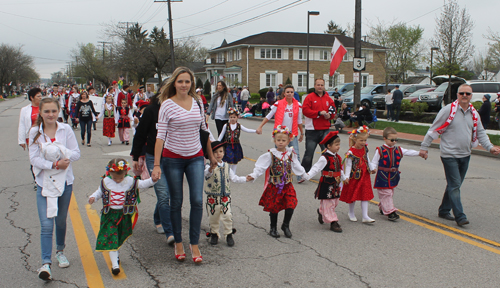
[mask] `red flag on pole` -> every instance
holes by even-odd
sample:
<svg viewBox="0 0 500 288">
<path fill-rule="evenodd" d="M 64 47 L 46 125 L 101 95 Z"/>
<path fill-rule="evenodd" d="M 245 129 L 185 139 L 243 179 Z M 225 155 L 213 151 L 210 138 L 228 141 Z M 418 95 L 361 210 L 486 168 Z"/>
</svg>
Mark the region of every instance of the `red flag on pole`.
<svg viewBox="0 0 500 288">
<path fill-rule="evenodd" d="M 347 51 L 340 41 L 335 37 L 331 53 L 330 74 L 329 73 L 330 77 L 334 75 L 335 72 L 339 66 L 342 61 L 344 56 L 347 52 Z"/>
</svg>

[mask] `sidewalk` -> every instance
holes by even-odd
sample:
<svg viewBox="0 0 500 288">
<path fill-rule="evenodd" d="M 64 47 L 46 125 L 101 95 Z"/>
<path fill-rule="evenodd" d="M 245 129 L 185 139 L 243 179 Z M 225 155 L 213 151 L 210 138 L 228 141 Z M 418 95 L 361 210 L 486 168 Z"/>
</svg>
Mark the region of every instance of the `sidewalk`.
<svg viewBox="0 0 500 288">
<path fill-rule="evenodd" d="M 412 144 L 420 146 L 425 136 L 406 133 L 398 132 L 398 136 L 399 142 Z M 480 155 L 484 156 L 493 157 L 499 157 L 494 155 L 493 155 L 480 146 L 472 149 L 472 154 Z M 370 137 L 378 139 L 383 139 L 383 130 L 375 129 L 370 129 Z M 429 127 L 432 125 L 428 123 L 421 123 L 405 121 L 399 121 L 399 123 L 409 124 Z M 431 143 L 431 147 L 439 149 L 440 137 Z M 487 134 L 500 135 L 500 131 L 496 130 L 486 130 Z M 261 122 L 264 117 L 257 117 L 255 117 L 242 118 Z M 339 133 L 346 133 L 351 128 L 345 128 Z M 388 120 L 382 119 L 378 119 L 378 121 L 386 121 Z M 274 119 L 268 121 L 274 123 Z"/>
</svg>

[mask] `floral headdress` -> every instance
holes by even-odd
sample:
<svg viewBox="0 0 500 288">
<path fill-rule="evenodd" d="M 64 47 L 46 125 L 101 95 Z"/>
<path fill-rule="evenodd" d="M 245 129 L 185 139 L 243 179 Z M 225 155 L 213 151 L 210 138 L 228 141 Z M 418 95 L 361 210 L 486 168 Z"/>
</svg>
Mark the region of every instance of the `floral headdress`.
<svg viewBox="0 0 500 288">
<path fill-rule="evenodd" d="M 272 137 L 276 136 L 274 135 L 279 133 L 288 134 L 286 135 L 290 136 L 292 135 L 290 129 L 289 131 L 288 127 L 279 125 L 273 130 L 272 135 Z"/>
<path fill-rule="evenodd" d="M 239 110 L 236 109 L 232 107 L 229 107 L 228 111 L 227 112 L 229 115 L 234 114 L 238 116 L 240 114 Z"/>
<path fill-rule="evenodd" d="M 106 168 L 106 175 L 109 175 L 109 172 L 130 171 L 130 164 L 126 161 L 119 161 L 117 164 L 113 163 L 108 165 Z"/>
<path fill-rule="evenodd" d="M 349 133 L 355 137 L 357 137 L 358 134 L 363 133 L 368 133 L 366 134 L 370 135 L 370 131 L 366 125 L 362 125 L 364 126 L 361 126 L 357 129 L 352 130 L 352 131 Z"/>
</svg>

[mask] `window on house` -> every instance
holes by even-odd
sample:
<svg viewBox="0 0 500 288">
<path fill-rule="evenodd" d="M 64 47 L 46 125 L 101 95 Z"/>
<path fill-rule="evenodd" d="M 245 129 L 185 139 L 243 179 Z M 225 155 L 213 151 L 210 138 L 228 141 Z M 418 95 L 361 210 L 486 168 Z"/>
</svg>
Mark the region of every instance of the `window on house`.
<svg viewBox="0 0 500 288">
<path fill-rule="evenodd" d="M 368 75 L 362 75 L 361 79 L 362 81 L 362 87 L 366 87 L 368 83 Z"/>
<path fill-rule="evenodd" d="M 261 51 L 261 59 L 281 59 L 281 49 L 262 48 Z"/>
<path fill-rule="evenodd" d="M 306 59 L 306 50 L 300 49 L 298 51 L 298 58 L 299 60 Z"/>
<path fill-rule="evenodd" d="M 227 60 L 229 61 L 233 61 L 233 51 L 231 50 L 227 52 Z"/>
<path fill-rule="evenodd" d="M 336 72 L 333 76 L 329 77 L 329 87 L 333 87 L 332 88 L 338 85 L 339 84 L 338 82 L 339 74 L 337 73 Z"/>
<path fill-rule="evenodd" d="M 225 63 L 224 54 L 223 52 L 219 52 L 217 55 L 216 63 Z"/>
<path fill-rule="evenodd" d="M 235 52 L 235 60 L 241 60 L 241 49 L 236 49 Z"/>
<path fill-rule="evenodd" d="M 276 74 L 272 73 L 273 74 L 269 73 L 266 73 L 266 87 L 275 87 L 276 85 Z"/>
<path fill-rule="evenodd" d="M 305 87 L 307 82 L 307 75 L 305 74 L 299 74 L 298 77 L 298 87 Z"/>
<path fill-rule="evenodd" d="M 344 61 L 348 61 L 349 59 L 349 51 L 348 49 L 344 55 L 343 60 Z"/>
<path fill-rule="evenodd" d="M 320 54 L 320 59 L 323 60 L 328 60 L 328 59 L 330 52 L 326 50 L 322 50 Z"/>
</svg>

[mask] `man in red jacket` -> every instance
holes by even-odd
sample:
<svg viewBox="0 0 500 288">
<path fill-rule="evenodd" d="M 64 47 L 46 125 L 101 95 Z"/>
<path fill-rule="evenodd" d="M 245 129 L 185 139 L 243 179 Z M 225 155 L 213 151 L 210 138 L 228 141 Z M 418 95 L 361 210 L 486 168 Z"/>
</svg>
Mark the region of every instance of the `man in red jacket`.
<svg viewBox="0 0 500 288">
<path fill-rule="evenodd" d="M 307 95 L 302 105 L 303 113 L 305 117 L 305 136 L 306 140 L 305 147 L 305 152 L 302 161 L 302 165 L 307 172 L 311 169 L 314 153 L 317 146 L 329 132 L 331 124 L 330 119 L 333 119 L 335 112 L 335 105 L 332 99 L 324 89 L 324 79 L 315 79 L 314 86 L 315 91 Z M 325 147 L 320 144 L 322 151 Z M 303 180 L 298 182 L 303 183 Z"/>
</svg>

